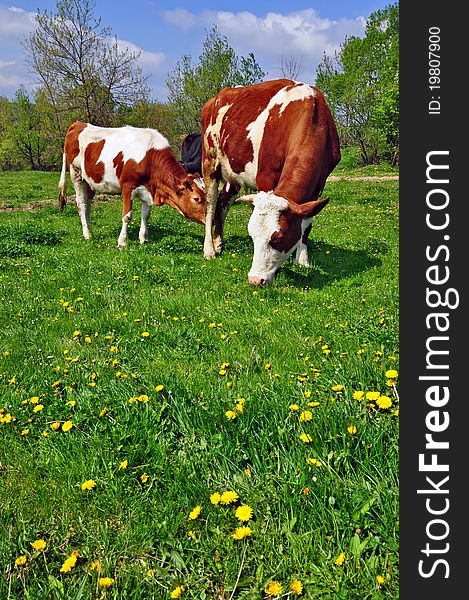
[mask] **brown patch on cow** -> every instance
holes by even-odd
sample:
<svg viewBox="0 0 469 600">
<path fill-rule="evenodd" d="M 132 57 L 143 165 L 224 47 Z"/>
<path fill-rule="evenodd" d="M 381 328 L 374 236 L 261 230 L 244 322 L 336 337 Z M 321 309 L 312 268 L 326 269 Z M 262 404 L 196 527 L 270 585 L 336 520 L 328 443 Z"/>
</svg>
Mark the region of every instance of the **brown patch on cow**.
<svg viewBox="0 0 469 600">
<path fill-rule="evenodd" d="M 99 183 L 103 180 L 105 167 L 103 162 L 98 162 L 100 156 L 105 143 L 104 139 L 94 142 L 89 143 L 84 152 L 84 171 L 95 183 Z"/>
<path fill-rule="evenodd" d="M 124 167 L 123 155 L 123 151 L 119 151 L 119 153 L 114 157 L 113 161 L 113 165 L 116 171 L 116 175 L 118 179 L 120 179 L 123 167 Z"/>
<path fill-rule="evenodd" d="M 264 134 L 259 151 L 258 189 L 266 190 L 273 189 L 277 195 L 299 204 L 317 199 L 323 190 L 327 177 L 340 160 L 340 149 L 336 127 L 329 109 L 322 93 L 317 88 L 313 88 L 316 95 L 300 100 L 294 100 L 287 105 L 281 113 L 277 105 L 271 110 L 264 129 Z M 288 136 L 284 135 L 288 130 Z"/>
<path fill-rule="evenodd" d="M 87 123 L 85 123 L 78 121 L 73 122 L 68 129 L 65 139 L 64 146 L 64 152 L 70 165 L 78 155 L 80 150 L 79 145 L 78 137 L 81 132 L 87 127 Z"/>
<path fill-rule="evenodd" d="M 297 244 L 301 237 L 301 227 L 302 219 L 299 217 L 291 213 L 291 211 L 287 211 L 280 214 L 279 220 L 280 230 L 273 233 L 269 243 L 274 249 L 280 252 L 289 252 L 293 246 Z"/>
</svg>

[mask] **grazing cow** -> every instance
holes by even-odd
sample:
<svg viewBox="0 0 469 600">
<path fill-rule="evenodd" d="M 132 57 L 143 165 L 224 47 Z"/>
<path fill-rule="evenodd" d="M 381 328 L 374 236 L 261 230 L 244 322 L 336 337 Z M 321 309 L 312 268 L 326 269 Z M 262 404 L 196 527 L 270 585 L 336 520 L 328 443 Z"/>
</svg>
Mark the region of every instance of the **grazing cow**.
<svg viewBox="0 0 469 600">
<path fill-rule="evenodd" d="M 202 137 L 200 133 L 190 133 L 183 139 L 181 147 L 181 163 L 188 173 L 196 173 L 200 175 L 202 174 L 201 160 L 202 156 Z"/>
<path fill-rule="evenodd" d="M 170 148 L 167 139 L 156 130 L 131 127 L 109 128 L 98 127 L 87 123 L 76 121 L 70 127 L 65 138 L 62 170 L 59 186 L 59 206 L 62 211 L 66 201 L 66 164 L 70 164 L 70 174 L 76 194 L 76 201 L 85 239 L 90 239 L 90 204 L 95 193 L 123 194 L 122 227 L 118 240 L 118 249 L 126 246 L 128 225 L 132 217 L 132 200 L 138 196 L 142 202 L 142 214 L 139 239 L 142 244 L 148 240 L 148 220 L 152 205 L 167 204 L 184 216 L 201 224 L 205 223 L 205 194 L 202 181 L 185 171 Z"/>
<path fill-rule="evenodd" d="M 249 86 L 223 89 L 203 106 L 201 115 L 203 136 L 202 167 L 205 184 L 207 205 L 205 228 L 204 258 L 212 258 L 222 250 L 224 220 L 234 197 L 224 193 L 218 196 L 219 182 L 230 183 L 229 194 L 234 194 L 243 186 L 257 190 L 257 194 L 249 194 L 238 199 L 252 202 L 254 208 L 249 221 L 248 231 L 254 243 L 253 261 L 248 276 L 249 282 L 257 286 L 273 282 L 280 266 L 296 250 L 296 261 L 308 267 L 307 241 L 313 218 L 328 203 L 329 198 L 319 199 L 328 176 L 340 160 L 340 148 L 336 127 L 329 108 L 321 91 L 307 84 L 285 79 L 279 79 Z"/>
</svg>

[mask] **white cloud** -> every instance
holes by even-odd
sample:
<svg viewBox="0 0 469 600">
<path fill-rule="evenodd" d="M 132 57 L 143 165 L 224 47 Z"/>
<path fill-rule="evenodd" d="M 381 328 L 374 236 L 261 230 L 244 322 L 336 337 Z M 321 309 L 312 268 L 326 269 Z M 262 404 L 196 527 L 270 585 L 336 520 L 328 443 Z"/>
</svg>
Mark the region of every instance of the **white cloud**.
<svg viewBox="0 0 469 600">
<path fill-rule="evenodd" d="M 196 16 L 192 14 L 188 11 L 184 9 L 175 9 L 173 10 L 164 12 L 164 18 L 166 22 L 170 25 L 176 26 L 184 31 L 186 31 L 192 28 L 198 24 L 199 20 Z"/>
<path fill-rule="evenodd" d="M 363 36 L 364 30 L 365 18 L 332 20 L 321 18 L 315 9 L 307 9 L 284 14 L 270 12 L 263 16 L 257 16 L 248 11 L 237 12 L 221 11 L 204 11 L 195 16 L 184 11 L 186 18 L 183 25 L 178 15 L 181 11 L 168 11 L 165 15 L 167 22 L 182 29 L 187 29 L 189 22 L 192 27 L 216 25 L 222 35 L 226 35 L 229 43 L 237 53 L 244 55 L 252 51 L 264 70 L 268 71 L 269 78 L 279 76 L 282 54 L 287 57 L 291 53 L 302 60 L 304 75 L 308 80 L 314 79 L 316 68 L 325 53 L 330 54 L 338 50 L 347 35 Z"/>
<path fill-rule="evenodd" d="M 3 44 L 8 41 L 15 40 L 31 32 L 36 27 L 34 12 L 26 12 L 25 10 L 15 7 L 10 7 L 0 6 L 0 39 Z"/>
</svg>

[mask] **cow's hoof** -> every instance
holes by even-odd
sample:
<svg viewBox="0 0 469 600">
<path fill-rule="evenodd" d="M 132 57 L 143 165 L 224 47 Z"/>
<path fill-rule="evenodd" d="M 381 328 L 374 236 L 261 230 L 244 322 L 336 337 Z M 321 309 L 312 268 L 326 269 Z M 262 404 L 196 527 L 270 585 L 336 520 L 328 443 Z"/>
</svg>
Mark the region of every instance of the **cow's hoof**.
<svg viewBox="0 0 469 600">
<path fill-rule="evenodd" d="M 204 244 L 204 250 L 203 254 L 204 258 L 208 260 L 211 259 L 215 258 L 216 254 L 212 244 L 208 244 Z"/>
</svg>

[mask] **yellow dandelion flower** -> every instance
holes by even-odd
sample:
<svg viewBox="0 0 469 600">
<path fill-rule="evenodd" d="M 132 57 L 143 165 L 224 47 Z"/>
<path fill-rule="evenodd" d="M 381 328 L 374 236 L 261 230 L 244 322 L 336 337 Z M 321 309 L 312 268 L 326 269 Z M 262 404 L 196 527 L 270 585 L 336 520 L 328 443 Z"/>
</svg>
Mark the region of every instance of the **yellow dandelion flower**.
<svg viewBox="0 0 469 600">
<path fill-rule="evenodd" d="M 313 407 L 314 408 L 318 406 L 320 406 L 320 402 L 314 401 L 313 402 L 309 402 L 308 405 L 309 407 Z"/>
<path fill-rule="evenodd" d="M 226 384 L 226 386 L 229 390 L 230 389 L 233 387 L 233 383 L 232 381 L 228 381 Z"/>
<path fill-rule="evenodd" d="M 148 569 L 146 573 L 146 576 L 149 577 L 153 577 L 155 573 L 155 570 L 153 569 Z"/>
<path fill-rule="evenodd" d="M 313 416 L 311 411 L 304 411 L 300 414 L 299 419 L 300 422 L 304 422 L 311 421 L 313 417 Z"/>
<path fill-rule="evenodd" d="M 91 480 L 86 480 L 86 481 L 82 483 L 81 487 L 83 491 L 86 491 L 94 489 L 96 487 L 96 483 L 94 480 L 90 479 Z"/>
<path fill-rule="evenodd" d="M 236 509 L 235 514 L 236 518 L 240 521 L 249 521 L 252 517 L 253 510 L 250 506 L 246 505 L 241 505 Z"/>
<path fill-rule="evenodd" d="M 62 427 L 62 431 L 67 432 L 71 429 L 72 429 L 73 425 L 72 421 L 67 421 L 63 423 Z"/>
<path fill-rule="evenodd" d="M 266 594 L 270 596 L 278 596 L 283 593 L 283 588 L 281 584 L 274 580 L 268 583 L 265 589 Z"/>
<path fill-rule="evenodd" d="M 34 406 L 33 412 L 35 413 L 39 412 L 44 409 L 44 405 L 42 404 L 38 404 Z"/>
<path fill-rule="evenodd" d="M 292 404 L 288 406 L 291 411 L 298 411 L 300 407 L 298 407 L 300 406 L 296 404 Z"/>
<path fill-rule="evenodd" d="M 364 398 L 364 394 L 365 395 L 363 391 L 355 391 L 352 396 L 354 400 L 360 401 Z"/>
<path fill-rule="evenodd" d="M 39 552 L 43 551 L 46 547 L 46 541 L 43 539 L 38 539 L 31 543 L 32 547 L 37 551 Z"/>
<path fill-rule="evenodd" d="M 140 395 L 138 398 L 139 403 L 140 402 L 148 402 L 149 400 L 149 399 L 148 395 L 144 394 Z"/>
<path fill-rule="evenodd" d="M 305 486 L 302 491 L 302 492 L 304 495 L 308 495 L 309 493 L 309 487 L 307 486 Z"/>
<path fill-rule="evenodd" d="M 145 473 L 140 476 L 140 479 L 142 483 L 146 483 L 148 480 L 149 476 Z"/>
<path fill-rule="evenodd" d="M 79 330 L 75 330 L 73 333 L 73 337 L 79 337 L 81 336 L 81 332 Z"/>
<path fill-rule="evenodd" d="M 21 431 L 21 435 L 24 436 L 28 435 L 30 433 L 30 429 L 24 429 Z"/>
<path fill-rule="evenodd" d="M 171 598 L 175 599 L 180 598 L 184 590 L 184 587 L 179 585 L 172 590 L 171 595 L 170 593 Z"/>
<path fill-rule="evenodd" d="M 347 428 L 347 432 L 351 435 L 355 435 L 357 433 L 357 429 L 356 426 L 352 425 L 349 425 Z"/>
<path fill-rule="evenodd" d="M 344 386 L 342 385 L 333 385 L 331 389 L 336 392 L 342 391 L 344 388 Z"/>
<path fill-rule="evenodd" d="M 118 348 L 114 345 L 111 345 L 110 348 L 110 352 L 112 353 L 116 353 L 118 352 Z"/>
<path fill-rule="evenodd" d="M 99 578 L 99 586 L 104 588 L 108 588 L 112 586 L 115 582 L 115 580 L 114 578 L 106 577 L 103 577 Z"/>
<path fill-rule="evenodd" d="M 34 396 L 29 399 L 29 402 L 33 404 L 37 404 L 38 403 L 40 398 L 38 396 Z"/>
<path fill-rule="evenodd" d="M 16 565 L 21 566 L 27 563 L 27 557 L 24 555 L 22 555 L 17 558 L 16 557 L 15 563 Z"/>
<path fill-rule="evenodd" d="M 312 393 L 310 390 L 306 390 L 308 391 L 304 391 L 304 395 L 308 400 L 311 397 Z"/>
<path fill-rule="evenodd" d="M 345 553 L 343 552 L 342 551 L 336 559 L 335 562 L 336 565 L 340 566 L 344 563 L 345 559 Z"/>
<path fill-rule="evenodd" d="M 60 427 L 60 422 L 59 422 L 55 421 L 57 422 L 52 422 L 50 425 L 50 429 L 54 430 L 52 431 L 57 431 Z"/>
<path fill-rule="evenodd" d="M 243 413 L 244 411 L 244 407 L 245 399 L 243 398 L 239 398 L 236 404 L 235 408 L 237 413 Z"/>
<path fill-rule="evenodd" d="M 66 405 L 73 407 L 76 406 L 77 402 L 75 400 L 71 400 L 67 402 L 66 401 Z"/>
<path fill-rule="evenodd" d="M 61 568 L 60 567 L 60 572 L 70 572 L 71 570 L 75 565 L 77 561 L 77 559 L 79 555 L 78 551 L 73 551 L 71 555 L 65 560 Z"/>
<path fill-rule="evenodd" d="M 226 369 L 222 368 L 219 371 L 219 375 L 226 375 L 227 371 Z"/>
<path fill-rule="evenodd" d="M 104 408 L 100 411 L 99 416 L 101 417 L 105 416 L 108 412 L 108 411 L 107 407 L 102 407 Z"/>
<path fill-rule="evenodd" d="M 157 385 L 154 389 L 154 391 L 159 392 L 161 392 L 164 388 L 165 387 L 161 384 Z"/>
<path fill-rule="evenodd" d="M 305 433 L 302 433 L 300 436 L 301 441 L 305 442 L 303 443 L 308 443 L 312 442 L 312 437 L 309 435 Z"/>
<path fill-rule="evenodd" d="M 221 495 L 218 492 L 214 492 L 216 493 L 211 494 L 210 499 L 211 503 L 215 505 L 217 505 L 220 503 L 221 499 Z"/>
<path fill-rule="evenodd" d="M 236 418 L 237 414 L 236 412 L 232 410 L 229 410 L 225 412 L 225 416 L 230 420 L 234 420 Z"/>
<path fill-rule="evenodd" d="M 90 566 L 90 570 L 92 571 L 95 570 L 100 573 L 102 566 L 100 562 L 101 561 L 93 561 Z"/>
<path fill-rule="evenodd" d="M 150 336 L 150 333 L 146 331 L 145 331 L 141 333 L 141 336 L 144 338 L 146 338 Z"/>
<path fill-rule="evenodd" d="M 201 512 L 202 508 L 200 505 L 198 505 L 194 507 L 194 508 L 189 514 L 188 518 L 190 519 L 188 520 L 194 520 L 198 518 Z"/>
<path fill-rule="evenodd" d="M 392 406 L 392 401 L 389 397 L 385 396 L 380 396 L 376 401 L 377 406 L 382 409 L 386 409 Z"/>
<path fill-rule="evenodd" d="M 235 502 L 239 497 L 237 493 L 233 491 L 226 491 L 222 493 L 220 498 L 220 502 L 225 505 Z"/>
<path fill-rule="evenodd" d="M 233 538 L 237 540 L 243 539 L 246 537 L 250 536 L 252 532 L 251 528 L 246 526 L 243 526 L 236 528 L 235 532 L 232 535 Z"/>
<path fill-rule="evenodd" d="M 322 465 L 322 463 L 320 460 L 313 458 L 307 458 L 306 460 L 307 464 L 312 465 L 319 467 L 323 466 Z"/>
<path fill-rule="evenodd" d="M 389 370 L 385 372 L 385 374 L 386 377 L 392 379 L 397 379 L 398 375 L 398 373 L 396 370 L 392 369 Z"/>
<path fill-rule="evenodd" d="M 41 435 L 45 438 L 49 436 L 49 433 L 47 431 L 43 431 Z"/>
<path fill-rule="evenodd" d="M 296 595 L 301 595 L 303 592 L 303 586 L 302 582 L 298 580 L 294 580 L 290 585 L 290 590 Z"/>
<path fill-rule="evenodd" d="M 121 461 L 119 465 L 119 468 L 123 469 L 127 469 L 128 467 L 128 459 Z"/>
<path fill-rule="evenodd" d="M 382 575 L 377 575 L 376 577 L 376 581 L 378 584 L 379 585 L 383 585 L 385 581 L 384 577 L 380 576 Z"/>
<path fill-rule="evenodd" d="M 371 392 L 367 392 L 365 398 L 370 401 L 374 401 L 378 399 L 380 396 L 381 395 L 380 392 L 372 391 Z"/>
<path fill-rule="evenodd" d="M 266 363 L 264 366 L 264 369 L 267 370 L 271 370 L 272 366 L 270 363 Z"/>
</svg>

